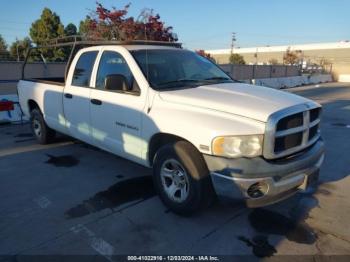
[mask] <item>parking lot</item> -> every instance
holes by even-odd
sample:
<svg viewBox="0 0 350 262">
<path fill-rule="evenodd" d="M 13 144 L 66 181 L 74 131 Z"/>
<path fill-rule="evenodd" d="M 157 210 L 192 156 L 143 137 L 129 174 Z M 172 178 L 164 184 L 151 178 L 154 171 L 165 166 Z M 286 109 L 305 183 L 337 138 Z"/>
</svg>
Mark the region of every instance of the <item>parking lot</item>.
<svg viewBox="0 0 350 262">
<path fill-rule="evenodd" d="M 276 257 L 280 255 L 305 255 L 312 260 L 312 255 L 349 255 L 345 260 L 350 257 L 350 153 L 350 85 L 334 83 L 289 89 L 294 93 L 316 100 L 323 105 L 323 120 L 321 128 L 326 145 L 326 157 L 321 172 L 319 187 L 316 192 L 306 192 L 300 193 L 285 201 L 266 208 L 248 209 L 240 205 L 218 202 L 208 209 L 192 217 L 181 217 L 172 213 L 164 206 L 156 195 L 148 169 L 82 143 L 63 137 L 58 138 L 56 143 L 45 146 L 36 144 L 27 124 L 5 125 L 0 127 L 0 254 L 14 261 L 26 261 L 34 257 L 26 255 L 93 255 L 86 258 L 96 262 L 96 257 L 107 260 L 118 260 L 112 255 L 247 255 L 253 257 Z"/>
</svg>

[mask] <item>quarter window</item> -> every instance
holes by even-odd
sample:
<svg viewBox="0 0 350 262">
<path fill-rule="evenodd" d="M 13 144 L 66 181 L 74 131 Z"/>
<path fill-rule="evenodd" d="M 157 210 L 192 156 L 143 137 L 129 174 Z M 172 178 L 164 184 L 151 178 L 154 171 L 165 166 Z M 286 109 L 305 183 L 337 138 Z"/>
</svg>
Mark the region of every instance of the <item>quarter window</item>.
<svg viewBox="0 0 350 262">
<path fill-rule="evenodd" d="M 85 87 L 89 87 L 91 75 L 93 67 L 98 51 L 92 51 L 90 52 L 86 52 L 81 54 L 76 65 L 74 72 L 72 81 L 72 85 L 76 86 Z"/>
</svg>

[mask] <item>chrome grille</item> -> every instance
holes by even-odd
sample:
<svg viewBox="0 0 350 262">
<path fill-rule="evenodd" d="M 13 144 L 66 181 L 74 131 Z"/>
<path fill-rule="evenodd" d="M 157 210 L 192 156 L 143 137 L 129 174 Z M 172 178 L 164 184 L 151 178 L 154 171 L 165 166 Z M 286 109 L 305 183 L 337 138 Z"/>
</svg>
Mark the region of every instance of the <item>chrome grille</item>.
<svg viewBox="0 0 350 262">
<path fill-rule="evenodd" d="M 308 103 L 295 106 L 276 112 L 269 117 L 266 128 L 264 142 L 264 157 L 268 159 L 273 159 L 287 156 L 302 150 L 316 142 L 320 136 L 319 128 L 321 107 L 315 103 Z"/>
</svg>

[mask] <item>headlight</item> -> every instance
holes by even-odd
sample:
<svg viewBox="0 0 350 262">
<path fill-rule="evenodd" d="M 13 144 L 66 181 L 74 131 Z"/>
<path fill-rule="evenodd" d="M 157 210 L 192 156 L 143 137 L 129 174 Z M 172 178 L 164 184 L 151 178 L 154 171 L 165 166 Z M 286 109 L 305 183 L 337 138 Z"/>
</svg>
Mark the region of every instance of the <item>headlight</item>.
<svg viewBox="0 0 350 262">
<path fill-rule="evenodd" d="M 212 145 L 213 154 L 219 156 L 229 157 L 233 158 L 240 157 L 255 157 L 261 155 L 262 151 L 263 135 L 249 135 L 245 136 L 231 136 L 217 137 L 213 140 Z"/>
</svg>

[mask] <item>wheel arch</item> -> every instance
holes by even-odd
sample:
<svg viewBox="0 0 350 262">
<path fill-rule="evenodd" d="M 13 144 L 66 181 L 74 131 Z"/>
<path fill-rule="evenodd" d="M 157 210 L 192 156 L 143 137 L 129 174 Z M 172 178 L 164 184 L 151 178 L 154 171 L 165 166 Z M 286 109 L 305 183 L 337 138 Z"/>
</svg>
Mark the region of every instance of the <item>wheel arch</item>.
<svg viewBox="0 0 350 262">
<path fill-rule="evenodd" d="M 184 138 L 173 134 L 167 133 L 157 133 L 152 136 L 149 143 L 148 154 L 148 161 L 150 166 L 153 166 L 154 159 L 157 152 L 161 147 L 167 144 L 172 143 L 179 141 L 185 141 L 192 145 L 192 146 L 198 150 L 191 142 Z"/>
<path fill-rule="evenodd" d="M 27 103 L 28 105 L 29 114 L 33 109 L 37 109 L 36 108 L 40 110 L 41 112 L 41 110 L 37 102 L 32 99 L 29 99 Z"/>
</svg>

